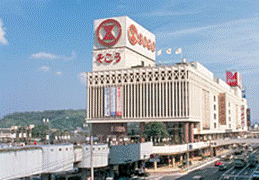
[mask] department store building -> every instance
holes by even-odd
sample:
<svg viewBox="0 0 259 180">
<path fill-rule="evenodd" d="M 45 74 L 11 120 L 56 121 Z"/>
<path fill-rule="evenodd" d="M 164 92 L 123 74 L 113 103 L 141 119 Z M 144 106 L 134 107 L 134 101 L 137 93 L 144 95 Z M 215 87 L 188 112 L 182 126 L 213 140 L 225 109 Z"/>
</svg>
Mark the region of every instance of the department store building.
<svg viewBox="0 0 259 180">
<path fill-rule="evenodd" d="M 198 62 L 183 62 L 168 64 L 156 64 L 155 58 L 156 52 L 155 35 L 150 32 L 131 19 L 126 17 L 120 17 L 96 20 L 94 23 L 94 39 L 92 71 L 87 73 L 87 116 L 86 121 L 92 124 L 92 131 L 93 135 L 103 136 L 104 139 L 112 135 L 118 137 L 126 136 L 132 133 L 132 129 L 129 128 L 129 124 L 135 124 L 138 129 L 139 134 L 143 135 L 145 124 L 156 121 L 165 123 L 169 133 L 171 142 L 177 144 L 189 142 L 194 142 L 236 135 L 247 130 L 247 122 L 246 117 L 247 102 L 242 93 L 241 75 L 237 72 L 226 72 L 226 81 L 215 78 L 212 72 Z"/>
</svg>

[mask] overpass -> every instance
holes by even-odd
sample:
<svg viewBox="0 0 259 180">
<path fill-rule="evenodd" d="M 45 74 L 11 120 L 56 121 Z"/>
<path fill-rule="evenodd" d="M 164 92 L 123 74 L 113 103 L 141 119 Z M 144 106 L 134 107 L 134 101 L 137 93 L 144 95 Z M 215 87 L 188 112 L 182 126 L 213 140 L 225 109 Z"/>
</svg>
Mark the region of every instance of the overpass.
<svg viewBox="0 0 259 180">
<path fill-rule="evenodd" d="M 68 171 L 72 171 L 74 167 L 85 169 L 90 169 L 90 145 L 85 145 L 75 146 L 71 144 L 65 144 L 61 145 L 57 145 L 30 146 L 24 147 L 13 147 L 0 149 L 0 160 L 1 164 L 0 169 L 0 179 L 6 180 L 32 176 L 32 175 L 41 174 L 42 179 L 48 179 L 49 175 L 55 173 Z M 93 145 L 93 165 L 95 168 L 104 167 L 111 165 L 115 165 L 126 164 L 130 162 L 135 162 L 144 160 L 149 158 L 151 154 L 169 155 L 176 154 L 185 153 L 191 149 L 195 150 L 203 148 L 214 148 L 239 143 L 259 143 L 259 139 L 224 139 L 220 140 L 217 140 L 205 142 L 201 142 L 178 145 L 172 145 L 154 146 L 152 142 L 111 146 L 109 148 L 107 144 L 97 144 Z"/>
</svg>

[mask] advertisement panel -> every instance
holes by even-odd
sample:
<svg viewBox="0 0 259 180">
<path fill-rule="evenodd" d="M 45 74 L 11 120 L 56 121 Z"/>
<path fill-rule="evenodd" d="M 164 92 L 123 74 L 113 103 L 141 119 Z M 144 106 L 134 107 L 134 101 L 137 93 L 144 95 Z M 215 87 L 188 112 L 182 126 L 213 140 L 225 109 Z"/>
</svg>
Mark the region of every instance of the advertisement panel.
<svg viewBox="0 0 259 180">
<path fill-rule="evenodd" d="M 126 132 L 126 128 L 123 126 L 111 126 L 111 132 Z"/>
<path fill-rule="evenodd" d="M 155 50 L 156 44 L 155 39 L 155 35 L 150 32 L 140 25 L 128 17 L 124 16 L 122 17 L 118 17 L 103 19 L 99 19 L 94 21 L 94 31 L 95 35 L 94 44 L 94 50 L 103 49 L 107 49 L 121 47 L 126 47 L 135 51 L 150 59 L 155 60 Z"/>
<path fill-rule="evenodd" d="M 110 93 L 111 97 L 110 96 L 111 100 L 110 98 L 111 106 L 111 116 L 115 116 L 116 114 L 116 87 L 111 87 L 110 91 L 111 90 L 110 92 L 112 93 Z"/>
<path fill-rule="evenodd" d="M 226 83 L 231 86 L 239 86 L 241 89 L 241 76 L 238 72 L 234 72 L 228 71 L 226 73 Z"/>
<path fill-rule="evenodd" d="M 109 87 L 105 87 L 105 116 L 110 116 L 110 88 Z"/>
<path fill-rule="evenodd" d="M 219 124 L 222 125 L 226 125 L 226 94 L 224 93 L 220 93 L 218 97 L 219 108 L 218 113 L 219 111 Z"/>
<path fill-rule="evenodd" d="M 118 116 L 122 116 L 123 106 L 123 96 L 122 98 L 123 87 L 117 87 L 117 108 L 116 115 Z"/>
</svg>

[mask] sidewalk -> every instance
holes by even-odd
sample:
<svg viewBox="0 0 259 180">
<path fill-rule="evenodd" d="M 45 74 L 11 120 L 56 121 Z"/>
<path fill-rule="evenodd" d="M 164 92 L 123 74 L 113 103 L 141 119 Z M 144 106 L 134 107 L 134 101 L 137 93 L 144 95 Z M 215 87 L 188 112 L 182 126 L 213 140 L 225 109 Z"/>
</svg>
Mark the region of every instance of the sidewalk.
<svg viewBox="0 0 259 180">
<path fill-rule="evenodd" d="M 177 166 L 173 167 L 167 166 L 163 166 L 165 167 L 160 167 L 156 169 L 156 170 L 152 168 L 153 169 L 148 169 L 145 171 L 149 172 L 151 176 L 154 175 L 161 174 L 159 173 L 166 174 L 183 173 L 187 171 L 187 169 L 182 169 Z M 195 171 L 199 167 L 205 164 L 210 163 L 219 159 L 216 157 L 210 157 L 201 161 L 197 160 L 192 160 L 192 164 L 189 168 L 188 172 L 192 171 L 194 169 Z M 225 150 L 223 151 L 218 153 L 218 156 L 221 155 L 227 154 L 230 150 Z"/>
</svg>

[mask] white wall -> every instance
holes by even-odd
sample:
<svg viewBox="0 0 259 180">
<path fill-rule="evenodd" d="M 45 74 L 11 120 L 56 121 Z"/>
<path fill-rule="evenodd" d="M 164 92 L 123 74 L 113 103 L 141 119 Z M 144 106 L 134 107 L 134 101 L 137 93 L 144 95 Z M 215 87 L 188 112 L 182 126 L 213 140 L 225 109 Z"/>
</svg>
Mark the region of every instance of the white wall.
<svg viewBox="0 0 259 180">
<path fill-rule="evenodd" d="M 69 145 L 55 145 L 47 146 L 49 145 L 43 146 L 42 145 L 43 151 L 43 172 L 48 173 L 52 173 L 56 172 L 73 170 L 74 154 L 73 149 L 73 145 L 71 144 Z"/>
<path fill-rule="evenodd" d="M 108 165 L 108 162 L 109 148 L 107 144 L 101 144 L 103 145 L 98 144 L 100 145 L 93 145 L 93 166 L 96 167 L 104 167 Z M 89 168 L 91 167 L 90 160 L 90 145 L 82 145 L 82 160 L 79 164 L 78 167 L 81 168 Z"/>
<path fill-rule="evenodd" d="M 0 179 L 12 179 L 21 177 L 26 176 L 30 176 L 30 175 L 42 173 L 42 149 L 39 147 L 36 148 L 38 149 L 19 148 L 5 149 L 9 151 L 5 152 L 4 150 L 0 150 Z"/>
</svg>

